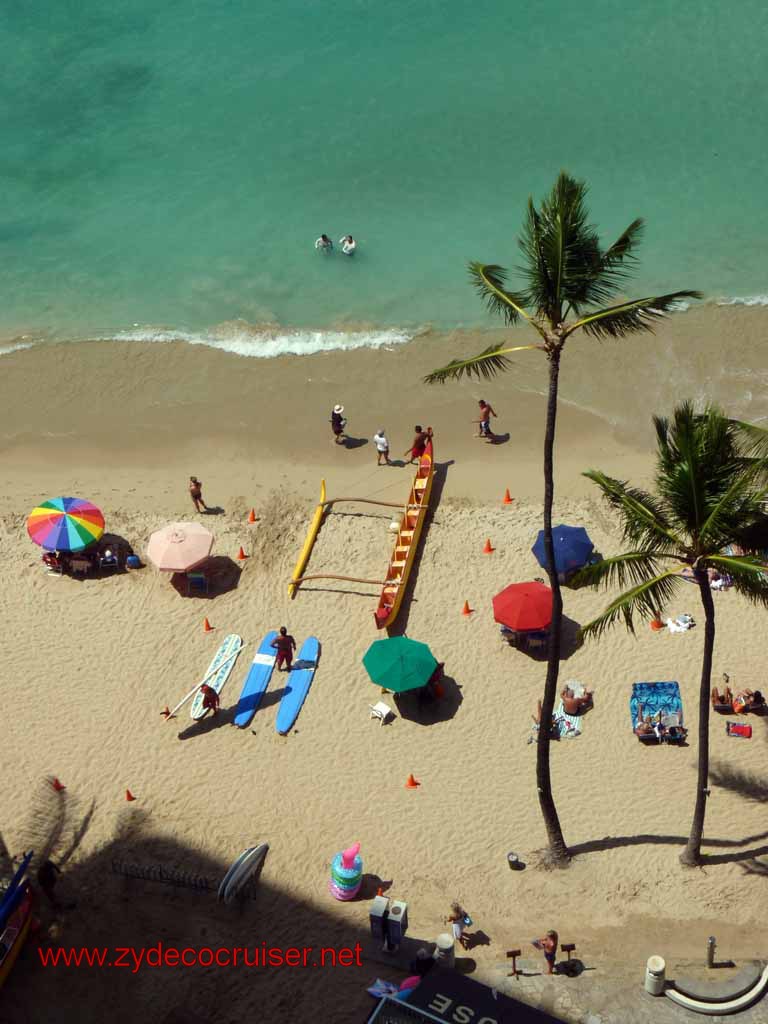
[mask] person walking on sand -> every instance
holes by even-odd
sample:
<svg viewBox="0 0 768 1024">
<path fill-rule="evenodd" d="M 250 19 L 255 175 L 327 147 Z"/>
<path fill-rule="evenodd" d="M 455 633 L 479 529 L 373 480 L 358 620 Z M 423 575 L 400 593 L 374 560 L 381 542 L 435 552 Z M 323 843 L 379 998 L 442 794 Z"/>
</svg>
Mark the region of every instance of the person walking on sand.
<svg viewBox="0 0 768 1024">
<path fill-rule="evenodd" d="M 389 449 L 390 445 L 385 433 L 385 428 L 382 427 L 373 438 L 377 453 L 377 465 L 382 465 L 382 456 L 386 465 L 391 465 L 389 457 Z"/>
<path fill-rule="evenodd" d="M 432 430 L 430 426 L 425 432 L 420 424 L 414 427 L 415 432 L 415 436 L 410 448 L 405 451 L 404 455 L 410 455 L 409 465 L 419 460 L 424 453 L 427 442 L 432 436 Z"/>
<path fill-rule="evenodd" d="M 532 941 L 532 945 L 543 952 L 548 967 L 547 974 L 552 975 L 554 971 L 557 953 L 558 943 L 558 933 L 553 930 L 549 930 L 544 937 Z"/>
<path fill-rule="evenodd" d="M 467 915 L 465 911 L 458 902 L 451 903 L 451 913 L 445 920 L 446 923 L 451 925 L 453 938 L 458 941 L 464 951 L 469 948 L 469 940 L 464 934 L 464 930 L 466 925 Z"/>
<path fill-rule="evenodd" d="M 207 684 L 203 684 L 201 690 L 203 697 L 203 707 L 206 712 L 210 710 L 214 716 L 218 713 L 220 702 L 219 694 L 213 688 Z"/>
<path fill-rule="evenodd" d="M 286 626 L 280 626 L 279 635 L 271 642 L 271 646 L 277 648 L 276 665 L 280 672 L 284 661 L 286 666 L 286 671 L 291 672 L 293 653 L 297 646 L 294 637 L 287 633 Z"/>
<path fill-rule="evenodd" d="M 208 511 L 208 507 L 203 500 L 202 495 L 202 484 L 195 476 L 191 476 L 188 489 L 194 506 L 197 512 L 201 512 L 201 505 L 203 510 Z"/>
<path fill-rule="evenodd" d="M 344 405 L 338 404 L 333 407 L 330 420 L 336 444 L 343 444 L 344 430 L 347 420 L 343 417 Z"/>
<path fill-rule="evenodd" d="M 474 436 L 491 439 L 495 436 L 491 430 L 490 425 L 490 420 L 491 416 L 496 417 L 497 415 L 492 406 L 483 399 L 479 399 L 479 413 L 480 417 L 478 421 L 472 421 L 478 423 L 479 427 L 479 432 Z"/>
<path fill-rule="evenodd" d="M 352 235 L 346 235 L 339 240 L 339 244 L 341 245 L 343 253 L 349 256 L 353 256 L 356 250 L 356 243 Z"/>
<path fill-rule="evenodd" d="M 315 242 L 315 250 L 321 250 L 327 253 L 333 251 L 333 242 L 324 232 Z"/>
</svg>

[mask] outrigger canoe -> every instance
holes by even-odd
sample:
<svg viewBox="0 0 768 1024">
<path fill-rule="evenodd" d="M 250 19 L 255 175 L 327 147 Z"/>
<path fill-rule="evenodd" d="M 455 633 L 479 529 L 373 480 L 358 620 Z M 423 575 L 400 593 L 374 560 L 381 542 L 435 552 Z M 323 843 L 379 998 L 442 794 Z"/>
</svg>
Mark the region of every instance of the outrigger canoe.
<svg viewBox="0 0 768 1024">
<path fill-rule="evenodd" d="M 433 479 L 434 465 L 433 441 L 430 437 L 421 456 L 399 529 L 375 615 L 376 627 L 385 628 L 394 622 L 399 612 L 415 557 L 422 528 L 428 509 Z"/>
</svg>

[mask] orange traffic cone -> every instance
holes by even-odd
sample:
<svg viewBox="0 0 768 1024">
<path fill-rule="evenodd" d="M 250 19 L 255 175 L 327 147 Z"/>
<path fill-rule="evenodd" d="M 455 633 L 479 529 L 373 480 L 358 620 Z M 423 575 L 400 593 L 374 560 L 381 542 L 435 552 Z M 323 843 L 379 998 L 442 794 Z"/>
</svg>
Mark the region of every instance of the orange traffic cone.
<svg viewBox="0 0 768 1024">
<path fill-rule="evenodd" d="M 66 788 L 59 780 L 57 777 L 54 777 L 51 782 L 52 786 L 56 792 L 63 792 Z"/>
<path fill-rule="evenodd" d="M 136 800 L 136 798 L 131 792 L 129 789 L 126 789 L 125 799 L 129 802 L 132 802 Z"/>
<path fill-rule="evenodd" d="M 205 633 L 213 631 L 213 628 L 206 617 L 204 619 L 203 628 Z"/>
<path fill-rule="evenodd" d="M 485 545 L 483 549 L 483 553 L 487 554 L 491 553 L 495 550 L 491 544 L 490 539 L 486 539 Z"/>
<path fill-rule="evenodd" d="M 161 715 L 167 718 L 170 716 L 170 710 L 168 706 L 166 705 L 164 709 L 161 713 Z"/>
<path fill-rule="evenodd" d="M 462 615 L 468 616 L 472 614 L 472 610 L 469 605 L 468 601 L 465 600 L 464 605 L 462 611 Z"/>
<path fill-rule="evenodd" d="M 658 631 L 664 628 L 664 623 L 660 619 L 656 618 L 650 622 L 650 628 L 655 631 Z"/>
<path fill-rule="evenodd" d="M 248 557 L 244 551 L 242 546 L 240 546 L 237 556 L 238 560 L 244 560 Z"/>
<path fill-rule="evenodd" d="M 249 511 L 248 520 L 247 520 L 249 524 L 253 524 L 257 521 L 254 508 Z"/>
<path fill-rule="evenodd" d="M 406 784 L 405 783 L 405 788 L 413 789 L 417 788 L 422 784 L 414 778 L 413 774 L 409 774 Z"/>
<path fill-rule="evenodd" d="M 513 503 L 513 499 L 510 495 L 508 487 L 505 491 L 503 500 L 503 504 L 509 504 Z"/>
</svg>

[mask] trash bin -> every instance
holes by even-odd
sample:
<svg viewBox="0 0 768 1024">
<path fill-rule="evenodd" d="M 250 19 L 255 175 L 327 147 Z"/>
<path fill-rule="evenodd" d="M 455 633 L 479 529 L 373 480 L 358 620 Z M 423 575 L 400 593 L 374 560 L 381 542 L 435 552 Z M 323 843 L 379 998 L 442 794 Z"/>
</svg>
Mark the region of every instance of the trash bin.
<svg viewBox="0 0 768 1024">
<path fill-rule="evenodd" d="M 437 936 L 435 949 L 433 954 L 433 958 L 440 966 L 448 968 L 453 968 L 455 964 L 455 945 L 453 935 L 449 933 L 442 933 Z"/>
<path fill-rule="evenodd" d="M 510 851 L 507 855 L 507 860 L 510 870 L 521 870 L 523 866 L 519 856 L 515 853 Z"/>
<path fill-rule="evenodd" d="M 664 994 L 665 978 L 665 962 L 662 957 L 654 955 L 647 960 L 644 989 L 652 995 L 657 996 Z"/>
</svg>

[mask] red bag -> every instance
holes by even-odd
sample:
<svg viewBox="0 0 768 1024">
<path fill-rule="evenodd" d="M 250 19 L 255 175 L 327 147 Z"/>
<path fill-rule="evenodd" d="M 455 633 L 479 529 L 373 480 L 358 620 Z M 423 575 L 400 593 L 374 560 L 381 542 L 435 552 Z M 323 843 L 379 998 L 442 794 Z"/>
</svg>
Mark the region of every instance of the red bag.
<svg viewBox="0 0 768 1024">
<path fill-rule="evenodd" d="M 737 736 L 744 738 L 751 738 L 752 734 L 752 726 L 744 723 L 736 723 L 728 722 L 726 725 L 726 731 L 727 735 Z"/>
</svg>

